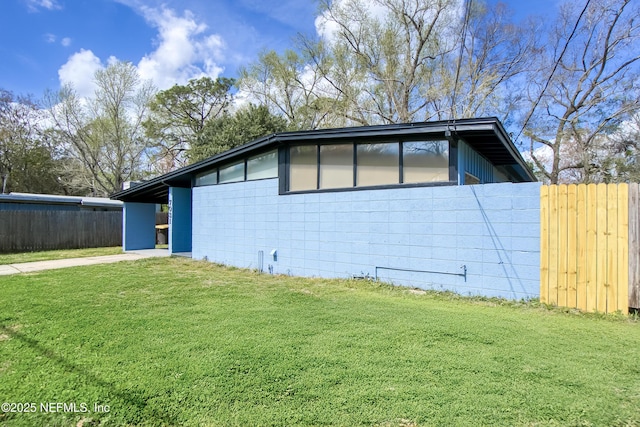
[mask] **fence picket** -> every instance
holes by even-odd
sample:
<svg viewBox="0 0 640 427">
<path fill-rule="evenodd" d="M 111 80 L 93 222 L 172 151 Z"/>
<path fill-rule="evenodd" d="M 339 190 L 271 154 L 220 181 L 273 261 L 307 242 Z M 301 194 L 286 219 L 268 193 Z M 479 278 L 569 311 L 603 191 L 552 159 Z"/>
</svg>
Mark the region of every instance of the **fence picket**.
<svg viewBox="0 0 640 427">
<path fill-rule="evenodd" d="M 577 185 L 576 218 L 576 307 L 581 310 L 587 311 L 587 270 L 588 266 L 587 255 L 587 221 L 588 217 L 587 202 L 587 185 Z"/>
<path fill-rule="evenodd" d="M 577 189 L 576 185 L 569 185 L 567 188 L 567 231 L 566 235 L 567 243 L 566 247 L 567 259 L 567 266 L 566 264 L 567 273 L 566 277 L 567 283 L 567 306 L 573 307 L 577 307 L 577 217 Z"/>
<path fill-rule="evenodd" d="M 596 300 L 597 266 L 596 260 L 598 252 L 597 241 L 597 225 L 596 204 L 597 196 L 595 183 L 587 185 L 587 210 L 588 214 L 587 221 L 587 243 L 586 252 L 587 258 L 586 285 L 586 307 L 587 311 L 594 311 L 597 309 Z"/>
<path fill-rule="evenodd" d="M 607 200 L 607 184 L 597 184 L 596 208 L 597 224 L 597 246 L 596 261 L 597 268 L 596 279 L 596 307 L 597 311 L 606 313 L 607 311 L 607 255 L 607 246 L 608 240 L 607 231 L 608 219 Z"/>
<path fill-rule="evenodd" d="M 625 314 L 628 313 L 629 267 L 629 254 L 628 250 L 629 244 L 629 211 L 628 202 L 629 188 L 628 184 L 620 184 L 618 187 L 618 199 L 617 224 L 618 228 L 617 249 L 617 293 L 617 303 L 616 307 L 612 307 L 613 310 L 620 311 Z"/>
<path fill-rule="evenodd" d="M 567 186 L 558 186 L 558 214 L 557 218 L 558 224 L 558 297 L 557 305 L 561 306 L 567 306 L 568 298 L 568 210 Z"/>
<path fill-rule="evenodd" d="M 540 191 L 541 227 L 540 250 L 540 270 L 541 282 L 540 301 L 545 304 L 549 303 L 549 260 L 548 256 L 549 248 L 549 186 L 542 186 Z"/>
<path fill-rule="evenodd" d="M 618 281 L 618 271 L 617 264 L 619 260 L 617 251 L 618 231 L 617 227 L 618 223 L 618 218 L 617 214 L 618 208 L 618 185 L 609 185 L 607 188 L 607 197 L 606 202 L 607 208 L 607 226 L 606 230 L 607 252 L 606 281 L 604 290 L 606 293 L 606 307 L 605 312 L 610 313 L 617 311 Z"/>
<path fill-rule="evenodd" d="M 629 185 L 629 205 L 628 209 L 629 219 L 629 242 L 628 246 L 629 264 L 629 269 L 628 306 L 633 308 L 640 309 L 640 210 L 640 184 L 635 183 Z"/>
</svg>

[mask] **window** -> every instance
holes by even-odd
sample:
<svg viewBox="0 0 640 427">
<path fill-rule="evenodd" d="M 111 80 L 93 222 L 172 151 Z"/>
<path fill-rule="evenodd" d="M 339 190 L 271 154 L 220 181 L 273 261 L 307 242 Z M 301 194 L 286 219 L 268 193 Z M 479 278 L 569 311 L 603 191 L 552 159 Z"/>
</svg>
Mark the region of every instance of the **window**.
<svg viewBox="0 0 640 427">
<path fill-rule="evenodd" d="M 450 164 L 450 151 L 449 142 L 445 140 L 427 141 L 380 142 L 302 145 L 290 146 L 289 151 L 288 191 L 304 191 L 330 189 L 346 189 L 356 187 L 365 187 L 410 184 L 424 184 L 440 182 L 449 182 Z"/>
<path fill-rule="evenodd" d="M 226 183 L 242 181 L 244 180 L 244 161 L 242 161 L 237 163 L 231 164 L 224 167 L 220 168 L 219 173 L 219 183 Z"/>
<path fill-rule="evenodd" d="M 313 145 L 295 146 L 290 148 L 290 191 L 314 190 L 318 188 L 317 181 L 318 169 L 317 146 Z"/>
<path fill-rule="evenodd" d="M 357 144 L 357 151 L 356 186 L 362 186 L 385 185 L 399 183 L 399 143 L 382 143 L 380 144 Z"/>
<path fill-rule="evenodd" d="M 403 142 L 403 183 L 416 183 L 449 181 L 449 146 L 447 141 L 423 141 L 419 142 Z"/>
<path fill-rule="evenodd" d="M 278 176 L 278 161 L 277 150 L 247 159 L 247 180 L 254 180 L 268 178 L 273 178 Z"/>
<path fill-rule="evenodd" d="M 320 146 L 320 188 L 340 188 L 353 187 L 353 144 L 343 145 L 324 145 Z"/>
<path fill-rule="evenodd" d="M 217 178 L 217 169 L 212 171 L 211 171 L 196 175 L 195 184 L 197 186 L 203 186 L 214 185 L 218 183 Z"/>
</svg>

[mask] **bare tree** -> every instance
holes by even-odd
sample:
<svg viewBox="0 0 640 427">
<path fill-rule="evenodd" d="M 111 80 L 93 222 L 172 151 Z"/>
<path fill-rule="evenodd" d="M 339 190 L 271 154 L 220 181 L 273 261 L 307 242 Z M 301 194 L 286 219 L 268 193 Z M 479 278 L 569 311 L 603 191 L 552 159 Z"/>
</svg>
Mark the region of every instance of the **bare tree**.
<svg viewBox="0 0 640 427">
<path fill-rule="evenodd" d="M 150 83 L 141 82 L 134 66 L 124 62 L 117 62 L 95 73 L 96 90 L 94 99 L 83 99 L 78 96 L 72 86 L 64 86 L 58 94 L 49 94 L 48 99 L 50 115 L 61 147 L 67 156 L 69 167 L 74 169 L 75 174 L 64 174 L 74 176 L 74 185 L 89 187 L 93 195 L 107 195 L 122 188 L 123 182 L 142 178 L 144 174 L 144 164 L 150 154 L 150 146 L 144 135 L 142 123 L 147 114 L 148 104 L 155 91 Z"/>
<path fill-rule="evenodd" d="M 504 5 L 489 7 L 476 2 L 456 0 L 372 0 L 322 0 L 318 19 L 321 38 L 301 38 L 299 53 L 287 52 L 283 57 L 271 52 L 261 57 L 240 80 L 241 86 L 274 112 L 285 115 L 289 120 L 303 127 L 318 127 L 390 123 L 475 116 L 479 114 L 506 117 L 513 111 L 511 99 L 521 91 L 510 89 L 530 63 L 535 31 L 512 24 L 510 14 Z"/>
<path fill-rule="evenodd" d="M 545 179 L 552 183 L 575 180 L 593 183 L 598 174 L 594 166 L 598 164 L 596 157 L 602 152 L 600 142 L 605 140 L 604 136 L 613 132 L 623 120 L 628 119 L 640 106 L 639 74 L 638 66 L 640 58 L 640 25 L 638 4 L 628 0 L 588 0 L 582 4 L 568 3 L 564 5 L 548 36 L 547 49 L 541 49 L 536 59 L 540 67 L 527 78 L 530 83 L 528 90 L 530 103 L 523 127 L 523 133 L 529 140 L 532 160 Z M 537 153 L 538 145 L 549 147 L 553 154 L 550 162 L 546 162 Z"/>
<path fill-rule="evenodd" d="M 521 87 L 523 74 L 532 67 L 537 41 L 536 20 L 530 19 L 521 24 L 514 24 L 512 13 L 505 4 L 499 3 L 489 6 L 484 3 L 467 1 L 468 9 L 464 15 L 467 22 L 460 36 L 459 53 L 451 53 L 447 59 L 440 62 L 439 72 L 435 80 L 429 84 L 431 88 L 430 105 L 426 119 L 469 118 L 481 116 L 499 116 L 503 122 L 513 121 L 513 113 L 521 98 Z"/>
<path fill-rule="evenodd" d="M 314 129 L 325 126 L 330 115 L 335 101 L 323 94 L 321 68 L 310 65 L 308 53 L 319 47 L 314 44 L 304 40 L 305 45 L 302 49 L 303 55 L 289 49 L 280 55 L 273 51 L 263 52 L 256 62 L 242 69 L 240 73 L 239 88 L 244 92 L 250 95 L 250 99 L 268 108 L 273 113 L 286 119 L 291 129 Z"/>
</svg>

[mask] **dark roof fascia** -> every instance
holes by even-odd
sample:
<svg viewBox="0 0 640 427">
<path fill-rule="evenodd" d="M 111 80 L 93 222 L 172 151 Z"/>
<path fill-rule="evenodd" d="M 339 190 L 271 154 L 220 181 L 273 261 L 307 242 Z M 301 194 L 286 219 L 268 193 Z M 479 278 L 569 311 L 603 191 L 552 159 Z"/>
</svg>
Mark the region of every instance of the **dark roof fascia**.
<svg viewBox="0 0 640 427">
<path fill-rule="evenodd" d="M 280 144 L 294 142 L 346 139 L 358 139 L 370 137 L 383 138 L 387 136 L 418 135 L 444 135 L 448 131 L 456 133 L 463 137 L 464 132 L 477 131 L 491 131 L 496 134 L 502 144 L 524 171 L 523 180 L 527 177 L 532 181 L 536 180 L 510 139 L 500 121 L 494 117 L 483 118 L 452 120 L 443 121 L 380 125 L 356 127 L 286 132 L 269 135 L 177 170 L 157 177 L 126 190 L 122 190 L 111 195 L 113 199 L 124 200 L 136 194 L 152 192 L 158 189 L 170 186 L 190 186 L 191 177 L 198 173 L 214 167 L 218 164 L 236 159 L 250 153 L 274 147 Z"/>
<path fill-rule="evenodd" d="M 507 149 L 514 160 L 516 160 L 517 165 L 522 168 L 522 172 L 526 178 L 527 178 L 532 182 L 537 182 L 537 179 L 523 158 L 519 151 L 513 143 L 507 132 L 500 121 L 496 119 L 494 125 L 494 129 L 496 134 L 505 148 Z"/>
</svg>

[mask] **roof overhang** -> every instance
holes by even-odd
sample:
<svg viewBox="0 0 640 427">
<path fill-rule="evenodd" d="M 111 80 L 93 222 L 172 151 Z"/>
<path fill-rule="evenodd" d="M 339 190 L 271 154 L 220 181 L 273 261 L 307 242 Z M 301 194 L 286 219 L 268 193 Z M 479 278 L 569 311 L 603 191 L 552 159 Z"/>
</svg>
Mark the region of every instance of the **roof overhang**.
<svg viewBox="0 0 640 427">
<path fill-rule="evenodd" d="M 447 138 L 462 139 L 480 154 L 518 182 L 537 181 L 497 118 L 480 118 L 443 121 L 385 125 L 289 132 L 270 135 L 253 141 L 244 145 L 166 174 L 138 184 L 134 187 L 111 194 L 111 198 L 127 202 L 154 203 L 167 203 L 169 187 L 190 188 L 196 175 L 219 165 L 283 145 L 292 144 L 342 142 L 353 141 L 416 138 L 443 139 Z"/>
</svg>

